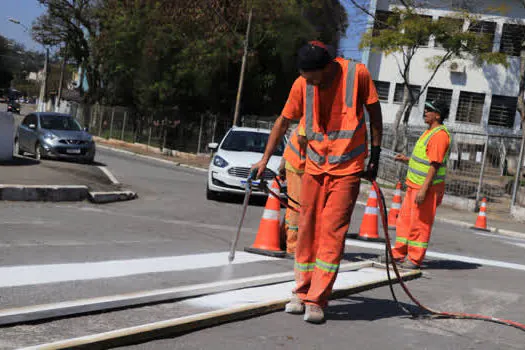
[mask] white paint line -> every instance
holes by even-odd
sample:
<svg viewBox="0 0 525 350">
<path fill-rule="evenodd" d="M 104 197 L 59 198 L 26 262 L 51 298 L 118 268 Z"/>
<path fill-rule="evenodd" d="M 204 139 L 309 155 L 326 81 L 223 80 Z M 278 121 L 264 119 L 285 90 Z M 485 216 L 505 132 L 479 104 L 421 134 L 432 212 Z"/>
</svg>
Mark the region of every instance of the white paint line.
<svg viewBox="0 0 525 350">
<path fill-rule="evenodd" d="M 525 248 L 525 243 L 520 243 L 512 242 L 506 241 L 508 242 L 504 242 L 509 245 L 516 246 L 523 248 Z"/>
<path fill-rule="evenodd" d="M 487 266 L 498 267 L 516 270 L 525 271 L 525 265 L 494 260 L 486 259 L 476 258 L 445 253 L 441 253 L 437 252 L 427 251 L 426 256 L 431 257 L 449 260 L 459 261 L 469 263 L 482 265 Z M 384 244 L 375 243 L 371 242 L 366 242 L 355 240 L 346 240 L 346 245 L 372 249 L 383 250 L 384 252 Z"/>
<path fill-rule="evenodd" d="M 98 167 L 109 179 L 113 184 L 120 184 L 120 183 L 112 173 L 106 168 L 108 167 L 102 166 L 98 166 Z"/>
<path fill-rule="evenodd" d="M 214 293 L 222 293 L 228 291 L 294 281 L 294 271 L 290 271 L 263 275 L 204 283 L 171 288 L 137 292 L 76 300 L 47 304 L 29 306 L 0 310 L 0 325 L 39 320 L 54 317 L 62 317 L 68 315 L 133 306 L 154 302 L 179 300 L 184 298 L 197 297 Z M 370 261 L 355 263 L 345 263 L 340 266 L 340 273 L 373 267 L 374 263 Z"/>
<path fill-rule="evenodd" d="M 218 308 L 212 311 L 125 328 L 44 344 L 28 347 L 23 349 L 58 349 L 69 348 L 82 345 L 104 345 L 104 341 L 111 340 L 113 345 L 120 344 L 119 340 L 131 339 L 135 336 L 146 336 L 154 332 L 157 337 L 161 336 L 163 331 L 169 331 L 171 335 L 182 332 L 195 330 L 236 320 L 255 316 L 282 309 L 285 303 L 290 300 L 291 289 L 295 282 L 290 282 L 267 286 L 250 288 L 211 295 L 180 302 L 181 305 Z M 340 273 L 334 287 L 334 292 L 338 292 L 342 295 L 348 295 L 365 290 L 372 289 L 387 282 L 386 271 L 382 269 L 372 268 L 365 268 L 358 271 Z M 401 272 L 403 280 L 420 276 L 420 272 Z"/>
<path fill-rule="evenodd" d="M 63 264 L 35 265 L 29 265 L 5 267 L 0 268 L 0 287 L 11 287 L 27 285 L 34 285 L 69 281 L 88 280 L 119 277 L 140 274 L 166 272 L 186 271 L 224 266 L 228 265 L 228 252 L 213 253 L 168 257 L 162 257 L 142 259 L 124 260 Z M 233 264 L 242 264 L 264 261 L 279 260 L 276 258 L 268 257 L 260 255 L 238 252 Z"/>
<path fill-rule="evenodd" d="M 55 241 L 51 243 L 44 242 L 24 243 L 0 243 L 0 248 L 13 248 L 36 247 L 69 247 L 92 246 L 106 246 L 122 244 L 151 244 L 162 243 L 177 242 L 177 239 L 150 239 L 146 240 L 124 240 L 93 242 L 87 242 L 71 240 L 72 241 Z"/>
<path fill-rule="evenodd" d="M 177 166 L 199 171 L 202 172 L 208 172 L 208 169 L 204 169 L 176 162 L 150 156 L 148 156 L 132 152 L 116 148 L 101 145 L 97 145 L 97 147 L 115 152 L 121 153 L 141 158 L 151 160 L 162 163 L 171 165 L 172 166 Z"/>
</svg>

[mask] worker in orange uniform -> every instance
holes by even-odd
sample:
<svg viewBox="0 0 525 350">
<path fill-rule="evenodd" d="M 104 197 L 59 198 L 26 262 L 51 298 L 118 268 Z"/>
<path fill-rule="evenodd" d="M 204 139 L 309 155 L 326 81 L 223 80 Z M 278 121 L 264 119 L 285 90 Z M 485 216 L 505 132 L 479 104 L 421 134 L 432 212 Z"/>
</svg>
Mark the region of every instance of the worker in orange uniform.
<svg viewBox="0 0 525 350">
<path fill-rule="evenodd" d="M 304 321 L 321 324 L 324 320 L 324 309 L 327 305 L 344 250 L 344 241 L 359 191 L 360 177 L 364 174 L 371 179 L 376 178 L 381 148 L 382 130 L 382 115 L 377 93 L 369 72 L 365 65 L 349 60 L 331 57 L 325 45 L 319 42 L 310 42 L 298 51 L 298 66 L 300 75 L 293 84 L 288 99 L 280 117 L 276 121 L 269 137 L 265 152 L 261 160 L 253 166 L 261 176 L 276 146 L 280 141 L 288 128 L 291 120 L 298 120 L 304 125 L 307 142 L 305 172 L 302 177 L 301 205 L 298 238 L 295 257 L 295 267 L 296 283 L 291 300 L 286 306 L 285 312 L 304 315 Z M 364 114 L 365 106 L 369 114 L 371 129 L 371 155 L 365 172 L 365 160 L 368 154 L 367 131 Z"/>
<path fill-rule="evenodd" d="M 285 177 L 287 182 L 287 193 L 290 198 L 294 200 L 289 200 L 287 204 L 296 210 L 289 208 L 286 209 L 285 220 L 286 252 L 290 255 L 295 255 L 295 249 L 297 241 L 298 231 L 299 213 L 300 207 L 295 201 L 299 201 L 301 193 L 301 182 L 304 171 L 306 159 L 306 155 L 305 151 L 306 141 L 304 127 L 297 127 L 292 132 L 287 145 L 284 151 L 279 171 L 280 175 Z"/>
<path fill-rule="evenodd" d="M 406 180 L 407 192 L 402 204 L 397 223 L 396 236 L 396 242 L 393 252 L 393 258 L 405 268 L 412 269 L 419 269 L 425 257 L 437 208 L 441 203 L 444 195 L 445 187 L 445 179 L 451 136 L 443 123 L 448 115 L 448 106 L 443 102 L 439 100 L 425 103 L 424 119 L 429 128 L 421 135 L 416 144 L 410 158 L 402 154 L 396 155 L 395 160 L 409 164 Z"/>
</svg>

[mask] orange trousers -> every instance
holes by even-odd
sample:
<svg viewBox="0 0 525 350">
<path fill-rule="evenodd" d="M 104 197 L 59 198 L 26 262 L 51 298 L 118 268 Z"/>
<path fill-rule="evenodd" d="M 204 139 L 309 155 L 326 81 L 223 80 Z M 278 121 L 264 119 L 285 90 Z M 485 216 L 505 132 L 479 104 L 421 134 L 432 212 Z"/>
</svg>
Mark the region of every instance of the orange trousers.
<svg viewBox="0 0 525 350">
<path fill-rule="evenodd" d="M 420 265 L 423 261 L 426 253 L 437 208 L 441 203 L 444 193 L 444 187 L 438 188 L 431 186 L 427 192 L 424 202 L 419 206 L 414 202 L 419 189 L 408 187 L 396 224 L 396 242 L 393 251 L 394 259 L 401 261 L 407 257 L 413 264 Z"/>
<path fill-rule="evenodd" d="M 285 216 L 286 242 L 286 249 L 287 253 L 291 254 L 295 254 L 295 252 L 297 241 L 298 233 L 299 213 L 287 208 Z M 287 191 L 289 196 L 296 201 L 300 202 L 301 194 L 301 190 L 302 174 L 299 174 L 291 170 L 286 169 Z M 287 201 L 289 205 L 294 208 L 299 209 L 299 206 L 291 201 Z"/>
<path fill-rule="evenodd" d="M 307 304 L 314 304 L 325 308 L 337 276 L 339 266 L 344 250 L 344 242 L 357 197 L 359 193 L 360 179 L 355 176 L 333 176 L 328 174 L 314 175 L 306 173 L 302 175 L 301 209 L 299 223 L 299 231 L 295 257 L 295 267 L 296 287 L 293 292 Z"/>
</svg>

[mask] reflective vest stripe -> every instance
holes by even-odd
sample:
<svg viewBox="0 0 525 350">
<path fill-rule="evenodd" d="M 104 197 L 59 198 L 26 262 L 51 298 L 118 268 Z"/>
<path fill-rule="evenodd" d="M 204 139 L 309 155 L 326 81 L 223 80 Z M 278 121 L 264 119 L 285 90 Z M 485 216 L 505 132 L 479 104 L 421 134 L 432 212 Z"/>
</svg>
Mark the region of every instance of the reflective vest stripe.
<svg viewBox="0 0 525 350">
<path fill-rule="evenodd" d="M 408 243 L 408 239 L 401 237 L 396 237 L 396 242 L 402 243 L 404 244 Z"/>
<path fill-rule="evenodd" d="M 340 156 L 329 156 L 329 162 L 330 164 L 334 164 L 343 163 L 352 159 L 366 152 L 366 146 L 367 145 L 363 144 L 358 146 L 349 152 Z"/>
<path fill-rule="evenodd" d="M 328 136 L 329 140 L 346 139 L 352 139 L 356 131 L 358 131 L 365 123 L 365 119 L 363 116 L 359 122 L 355 130 L 346 130 L 332 131 L 328 133 Z"/>
<path fill-rule="evenodd" d="M 306 136 L 308 140 L 323 141 L 324 139 L 323 134 L 314 132 L 313 129 L 314 99 L 315 91 L 313 85 L 308 84 L 306 88 L 306 116 L 305 114 L 306 121 Z"/>
<path fill-rule="evenodd" d="M 353 107 L 353 98 L 354 88 L 355 76 L 356 66 L 355 62 L 349 60 L 348 69 L 346 82 L 347 86 L 346 91 L 346 96 L 345 100 L 348 107 L 351 108 Z"/>
<path fill-rule="evenodd" d="M 299 150 L 290 142 L 288 143 L 288 147 L 290 147 L 290 150 L 297 155 L 300 159 L 301 160 L 305 160 L 306 158 L 305 156 L 301 154 Z"/>
<path fill-rule="evenodd" d="M 427 165 L 431 165 L 432 164 L 428 161 L 420 158 L 413 155 L 412 154 L 411 158 L 420 163 Z"/>
<path fill-rule="evenodd" d="M 328 272 L 333 273 L 337 272 L 339 265 L 337 264 L 333 264 L 325 262 L 319 259 L 316 259 L 316 267 L 319 268 L 324 271 Z"/>
<path fill-rule="evenodd" d="M 417 170 L 409 166 L 408 171 L 420 176 L 426 177 L 428 173 L 423 171 Z M 444 175 L 440 175 L 436 174 L 434 177 L 434 180 L 444 180 L 446 176 Z"/>
<path fill-rule="evenodd" d="M 321 165 L 323 165 L 326 161 L 326 157 L 320 155 L 313 151 L 310 146 L 308 146 L 306 152 L 308 157 L 315 162 Z"/>
</svg>

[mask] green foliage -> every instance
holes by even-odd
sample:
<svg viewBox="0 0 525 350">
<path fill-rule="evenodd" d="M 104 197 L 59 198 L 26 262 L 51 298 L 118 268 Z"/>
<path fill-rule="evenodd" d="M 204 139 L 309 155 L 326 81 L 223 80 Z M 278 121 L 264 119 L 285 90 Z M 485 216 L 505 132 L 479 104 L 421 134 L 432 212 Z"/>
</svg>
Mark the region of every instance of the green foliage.
<svg viewBox="0 0 525 350">
<path fill-rule="evenodd" d="M 337 47 L 340 33 L 345 31 L 348 24 L 345 11 L 338 0 L 186 0 L 182 1 L 160 0 L 75 0 L 38 0 L 49 9 L 34 27 L 35 36 L 42 42 L 57 44 L 67 42 L 76 61 L 85 67 L 89 82 L 88 96 L 92 100 L 107 104 L 132 106 L 143 115 L 171 116 L 178 113 L 177 118 L 192 117 L 196 112 L 208 110 L 225 115 L 232 114 L 237 89 L 249 9 L 253 5 L 253 18 L 242 103 L 242 114 L 272 115 L 280 112 L 291 85 L 296 76 L 295 55 L 298 48 L 307 41 L 321 39 Z M 84 38 L 83 31 L 90 35 Z"/>
</svg>

